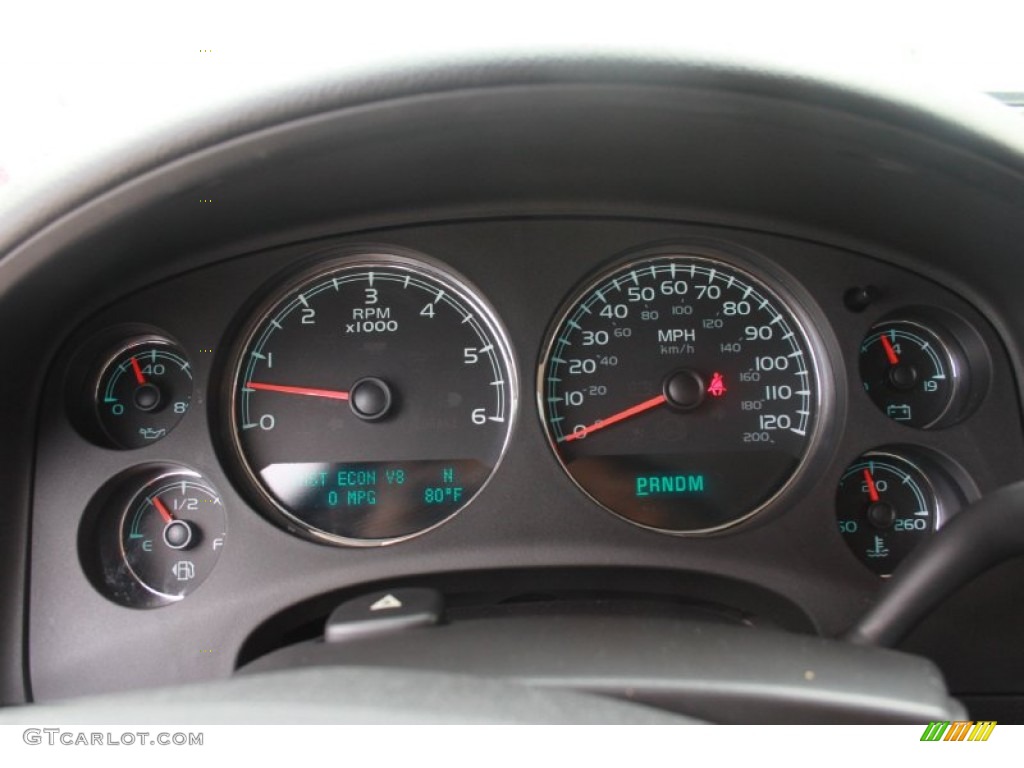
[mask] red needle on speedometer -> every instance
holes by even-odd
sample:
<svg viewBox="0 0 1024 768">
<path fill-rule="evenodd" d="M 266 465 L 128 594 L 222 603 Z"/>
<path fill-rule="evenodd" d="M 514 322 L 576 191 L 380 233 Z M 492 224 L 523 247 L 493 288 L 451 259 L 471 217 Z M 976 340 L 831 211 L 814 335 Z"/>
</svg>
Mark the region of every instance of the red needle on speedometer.
<svg viewBox="0 0 1024 768">
<path fill-rule="evenodd" d="M 626 409 L 582 429 L 578 429 L 560 439 L 559 442 L 566 442 L 582 438 L 591 433 L 632 417 L 668 402 L 666 396 L 663 394 Z"/>
<path fill-rule="evenodd" d="M 899 358 L 892 344 L 886 335 L 882 334 L 880 338 L 883 347 L 887 358 L 890 364 L 894 366 L 899 364 Z"/>
<path fill-rule="evenodd" d="M 245 387 L 250 389 L 316 397 L 340 400 L 349 400 L 349 393 L 345 391 L 332 390 L 272 384 L 253 382 L 246 382 Z"/>
<path fill-rule="evenodd" d="M 871 502 L 875 503 L 879 502 L 880 497 L 871 473 L 868 468 L 864 468 L 863 473 Z"/>
</svg>

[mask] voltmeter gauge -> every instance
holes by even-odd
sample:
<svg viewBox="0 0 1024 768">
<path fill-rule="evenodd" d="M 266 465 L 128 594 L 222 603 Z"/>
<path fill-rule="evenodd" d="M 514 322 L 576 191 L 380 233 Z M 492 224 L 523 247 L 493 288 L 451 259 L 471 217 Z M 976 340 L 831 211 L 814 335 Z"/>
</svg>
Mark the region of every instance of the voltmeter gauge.
<svg viewBox="0 0 1024 768">
<path fill-rule="evenodd" d="M 153 334 L 135 338 L 123 344 L 104 360 L 95 373 L 93 391 L 96 416 L 106 441 L 118 448 L 133 449 L 151 444 L 161 439 L 174 429 L 189 410 L 193 385 L 191 366 L 182 349 L 168 339 Z"/>
<path fill-rule="evenodd" d="M 913 452 L 879 450 L 866 453 L 849 466 L 841 478 L 837 494 L 837 511 L 839 531 L 850 550 L 863 564 L 880 576 L 889 576 L 894 569 L 915 547 L 928 538 L 941 526 L 946 517 L 962 505 L 963 496 L 944 470 L 934 462 Z"/>
<path fill-rule="evenodd" d="M 177 465 L 157 464 L 139 468 L 116 478 L 94 499 L 88 519 L 94 522 L 84 528 L 81 542 L 84 562 L 100 589 L 117 603 L 139 608 L 156 607 L 181 600 L 201 585 L 216 565 L 227 539 L 227 519 L 221 498 L 210 482 L 194 471 Z"/>
<path fill-rule="evenodd" d="M 949 333 L 935 324 L 910 320 L 891 320 L 877 324 L 862 342 L 859 353 L 859 367 L 864 389 L 882 412 L 892 420 L 913 427 L 927 429 L 946 425 L 956 420 L 961 414 L 968 387 L 968 366 L 958 343 Z"/>
</svg>

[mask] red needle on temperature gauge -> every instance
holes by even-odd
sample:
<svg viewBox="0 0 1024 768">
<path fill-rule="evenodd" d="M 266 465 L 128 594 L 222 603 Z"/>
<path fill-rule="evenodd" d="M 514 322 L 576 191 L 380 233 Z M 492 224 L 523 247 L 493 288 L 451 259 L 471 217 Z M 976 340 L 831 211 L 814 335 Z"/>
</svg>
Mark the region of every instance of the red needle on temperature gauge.
<svg viewBox="0 0 1024 768">
<path fill-rule="evenodd" d="M 879 502 L 880 498 L 878 491 L 871 473 L 868 468 L 863 468 L 863 474 L 867 487 L 870 500 L 874 503 Z"/>
<path fill-rule="evenodd" d="M 591 433 L 627 419 L 666 403 L 667 399 L 665 395 L 660 395 L 617 413 L 607 418 L 594 423 L 588 427 L 576 430 L 560 439 L 559 442 L 566 442 L 582 438 Z"/>
<path fill-rule="evenodd" d="M 245 387 L 250 389 L 324 398 L 340 400 L 349 400 L 349 392 L 342 391 L 272 384 L 253 382 L 246 382 Z"/>
<path fill-rule="evenodd" d="M 887 358 L 890 364 L 895 366 L 899 364 L 899 358 L 892 344 L 886 335 L 882 334 L 880 338 L 883 347 Z"/>
<path fill-rule="evenodd" d="M 174 519 L 171 513 L 163 502 L 158 497 L 154 496 L 152 499 L 152 503 L 166 523 L 170 523 L 174 521 Z"/>
</svg>

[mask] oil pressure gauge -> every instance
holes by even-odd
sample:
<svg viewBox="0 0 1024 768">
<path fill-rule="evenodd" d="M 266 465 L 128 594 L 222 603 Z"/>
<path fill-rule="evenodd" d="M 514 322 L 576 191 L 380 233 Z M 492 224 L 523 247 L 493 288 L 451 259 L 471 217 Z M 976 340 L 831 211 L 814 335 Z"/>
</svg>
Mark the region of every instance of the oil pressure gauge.
<svg viewBox="0 0 1024 768">
<path fill-rule="evenodd" d="M 124 343 L 105 359 L 95 372 L 91 394 L 94 400 L 95 416 L 105 442 L 117 448 L 130 449 L 140 448 L 160 440 L 173 430 L 189 410 L 193 386 L 191 366 L 182 349 L 170 340 L 158 335 L 147 335 L 134 338 Z"/>
</svg>

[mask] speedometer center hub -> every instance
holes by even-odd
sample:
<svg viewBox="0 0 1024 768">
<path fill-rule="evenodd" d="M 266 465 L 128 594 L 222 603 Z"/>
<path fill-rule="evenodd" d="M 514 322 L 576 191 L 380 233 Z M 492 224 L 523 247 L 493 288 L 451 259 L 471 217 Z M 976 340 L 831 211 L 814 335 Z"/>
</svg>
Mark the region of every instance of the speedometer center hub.
<svg viewBox="0 0 1024 768">
<path fill-rule="evenodd" d="M 669 405 L 679 411 L 690 411 L 699 407 L 704 400 L 705 392 L 705 383 L 703 377 L 695 371 L 683 369 L 670 374 L 665 380 L 663 391 Z"/>
</svg>

